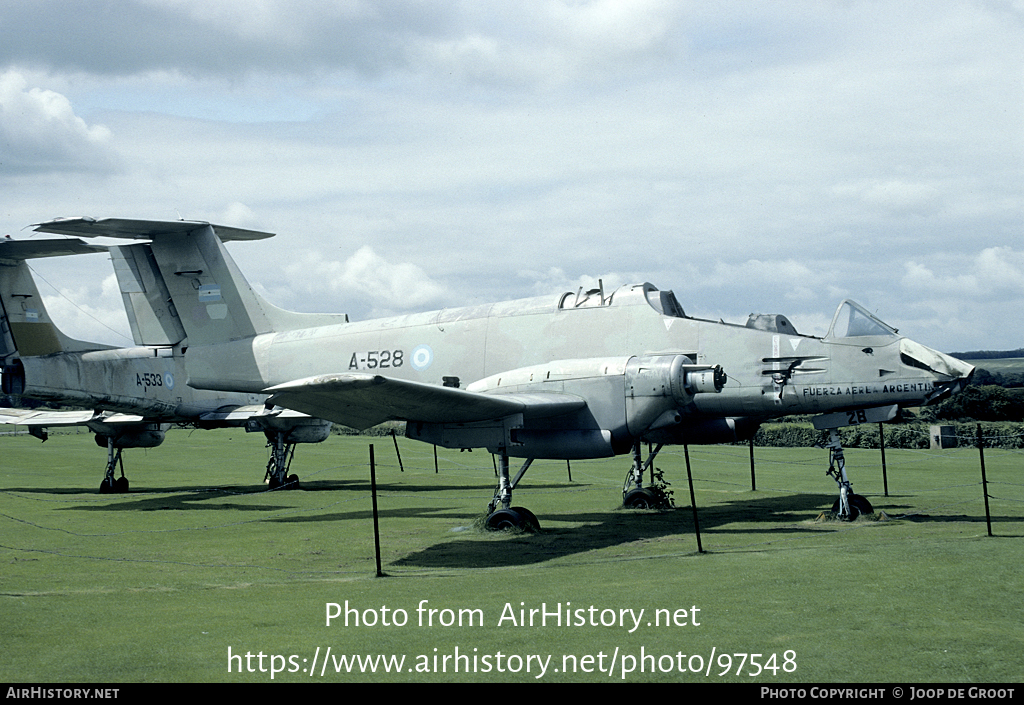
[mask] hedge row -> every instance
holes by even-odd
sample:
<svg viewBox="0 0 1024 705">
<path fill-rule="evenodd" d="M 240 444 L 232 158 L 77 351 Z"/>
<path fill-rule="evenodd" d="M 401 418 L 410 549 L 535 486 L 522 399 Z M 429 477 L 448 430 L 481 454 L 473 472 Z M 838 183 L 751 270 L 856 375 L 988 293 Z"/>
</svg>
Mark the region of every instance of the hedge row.
<svg viewBox="0 0 1024 705">
<path fill-rule="evenodd" d="M 811 447 L 825 444 L 829 438 L 829 432 L 815 430 L 811 424 L 795 422 L 765 423 L 758 431 L 754 439 L 755 446 L 774 447 Z M 931 442 L 930 435 L 931 425 L 924 423 L 903 423 L 884 426 L 886 448 L 929 449 Z M 982 422 L 982 434 L 986 447 L 1010 449 L 1024 448 L 1024 424 L 1014 423 Z M 877 423 L 840 429 L 840 437 L 844 448 L 879 448 L 879 428 Z M 944 425 L 952 426 L 959 446 L 976 446 L 977 423 L 953 423 Z"/>
<path fill-rule="evenodd" d="M 762 425 L 754 438 L 754 445 L 764 447 L 805 447 L 824 446 L 829 440 L 829 432 L 815 430 L 810 422 L 770 422 Z M 884 424 L 886 448 L 915 449 L 929 449 L 931 424 L 923 422 Z M 1024 448 L 1024 423 L 982 422 L 982 432 L 986 447 L 1010 449 Z M 879 429 L 877 423 L 840 429 L 840 437 L 844 448 L 879 448 Z M 388 422 L 361 432 L 339 425 L 334 426 L 333 432 L 340 435 L 390 436 L 393 431 L 404 437 L 404 423 Z M 958 445 L 974 447 L 976 443 L 977 422 L 964 423 L 943 424 L 953 426 Z"/>
</svg>

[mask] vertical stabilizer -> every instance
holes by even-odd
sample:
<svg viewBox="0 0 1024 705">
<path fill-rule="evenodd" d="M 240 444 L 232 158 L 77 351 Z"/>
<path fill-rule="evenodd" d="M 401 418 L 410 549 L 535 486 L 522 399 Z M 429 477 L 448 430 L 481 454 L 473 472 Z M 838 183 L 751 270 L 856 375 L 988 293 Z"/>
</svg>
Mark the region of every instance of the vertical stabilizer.
<svg viewBox="0 0 1024 705">
<path fill-rule="evenodd" d="M 91 246 L 79 240 L 51 240 L 29 241 L 5 241 L 0 244 L 0 313 L 1 345 L 5 348 L 13 346 L 13 350 L 3 350 L 3 355 L 38 356 L 61 352 L 79 352 L 108 349 L 112 346 L 76 340 L 64 335 L 51 320 L 25 260 L 42 257 L 105 252 L 106 248 Z"/>
<path fill-rule="evenodd" d="M 187 333 L 189 346 L 212 345 L 250 338 L 260 334 L 347 322 L 345 315 L 295 313 L 278 308 L 265 300 L 251 287 L 218 237 L 213 226 L 205 225 L 185 234 L 168 235 L 153 239 L 151 247 Z"/>
<path fill-rule="evenodd" d="M 56 220 L 37 225 L 36 231 L 92 237 L 97 236 L 150 240 L 150 247 L 187 337 L 188 347 L 215 345 L 250 339 L 257 335 L 347 322 L 346 314 L 313 314 L 285 311 L 267 302 L 250 286 L 223 245 L 225 241 L 265 239 L 274 234 L 191 221 L 148 221 L 144 220 L 73 218 Z"/>
</svg>

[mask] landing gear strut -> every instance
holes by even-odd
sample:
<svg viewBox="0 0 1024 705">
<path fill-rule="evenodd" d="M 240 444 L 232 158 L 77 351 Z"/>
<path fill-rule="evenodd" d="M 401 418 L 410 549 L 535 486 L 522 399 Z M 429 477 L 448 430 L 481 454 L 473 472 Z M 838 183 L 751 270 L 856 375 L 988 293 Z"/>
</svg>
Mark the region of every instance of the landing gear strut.
<svg viewBox="0 0 1024 705">
<path fill-rule="evenodd" d="M 670 502 L 664 490 L 652 482 L 649 486 L 643 487 L 644 474 L 652 465 L 663 444 L 659 444 L 650 454 L 646 462 L 642 461 L 640 441 L 636 441 L 632 447 L 633 463 L 626 476 L 623 487 L 623 507 L 631 509 L 658 509 L 667 507 Z"/>
<path fill-rule="evenodd" d="M 129 490 L 129 482 L 124 474 L 122 455 L 123 448 L 115 448 L 113 436 L 108 436 L 107 440 L 108 460 L 104 478 L 101 482 L 99 489 L 100 493 L 127 493 Z M 115 466 L 120 469 L 120 478 L 115 479 Z"/>
<path fill-rule="evenodd" d="M 852 486 L 845 473 L 845 460 L 841 443 L 837 429 L 832 428 L 830 432 L 829 441 L 826 445 L 830 452 L 830 466 L 825 475 L 833 477 L 839 486 L 840 495 L 833 505 L 832 512 L 835 518 L 845 521 L 854 521 L 860 514 L 873 514 L 873 507 L 867 499 L 860 495 L 853 493 Z"/>
<path fill-rule="evenodd" d="M 268 482 L 270 489 L 299 489 L 299 479 L 297 475 L 288 475 L 288 471 L 295 452 L 296 443 L 288 443 L 285 438 L 286 432 L 268 432 L 266 434 L 268 438 L 268 445 L 271 449 L 265 477 Z"/>
<path fill-rule="evenodd" d="M 511 507 L 512 491 L 524 475 L 534 460 L 528 458 L 514 479 L 509 480 L 509 461 L 507 453 L 502 451 L 499 456 L 499 483 L 492 500 L 488 506 L 488 514 L 485 521 L 485 525 L 488 530 L 495 530 L 516 529 L 533 532 L 539 530 L 539 523 L 536 516 L 529 510 L 523 507 Z"/>
</svg>

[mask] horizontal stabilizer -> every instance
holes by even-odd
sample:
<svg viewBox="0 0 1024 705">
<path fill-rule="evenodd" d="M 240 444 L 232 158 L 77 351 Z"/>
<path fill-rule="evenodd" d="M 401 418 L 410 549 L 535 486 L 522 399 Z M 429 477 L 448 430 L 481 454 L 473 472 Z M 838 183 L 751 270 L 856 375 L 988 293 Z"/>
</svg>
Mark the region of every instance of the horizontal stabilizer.
<svg viewBox="0 0 1024 705">
<path fill-rule="evenodd" d="M 7 262 L 13 264 L 17 262 L 31 259 L 82 254 L 105 253 L 108 248 L 88 244 L 81 240 L 77 239 L 14 240 L 0 240 L 0 263 Z"/>
<path fill-rule="evenodd" d="M 272 395 L 268 402 L 359 429 L 364 429 L 389 420 L 400 420 L 433 423 L 469 423 L 501 418 L 519 413 L 532 417 L 555 416 L 579 410 L 587 404 L 581 397 L 563 394 L 486 394 L 369 374 L 341 373 L 307 378 L 268 388 L 265 392 Z"/>
<path fill-rule="evenodd" d="M 61 218 L 34 225 L 36 231 L 41 232 L 89 237 L 107 237 L 129 239 L 151 239 L 170 234 L 177 235 L 184 234 L 210 224 L 204 221 L 162 221 L 110 218 L 98 220 L 86 217 L 79 218 Z M 214 232 L 222 242 L 242 240 L 259 240 L 273 237 L 274 233 L 264 232 L 218 225 L 213 225 Z"/>
</svg>

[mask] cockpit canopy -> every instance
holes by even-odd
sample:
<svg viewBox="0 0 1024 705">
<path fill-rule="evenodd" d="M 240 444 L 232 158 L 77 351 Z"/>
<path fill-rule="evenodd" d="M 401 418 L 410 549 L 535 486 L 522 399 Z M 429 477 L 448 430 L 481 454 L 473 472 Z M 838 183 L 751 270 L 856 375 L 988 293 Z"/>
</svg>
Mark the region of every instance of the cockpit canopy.
<svg viewBox="0 0 1024 705">
<path fill-rule="evenodd" d="M 845 300 L 840 305 L 834 317 L 827 338 L 841 338 L 871 336 L 887 336 L 892 337 L 898 335 L 898 330 L 887 325 L 858 304 L 850 300 Z"/>
</svg>

